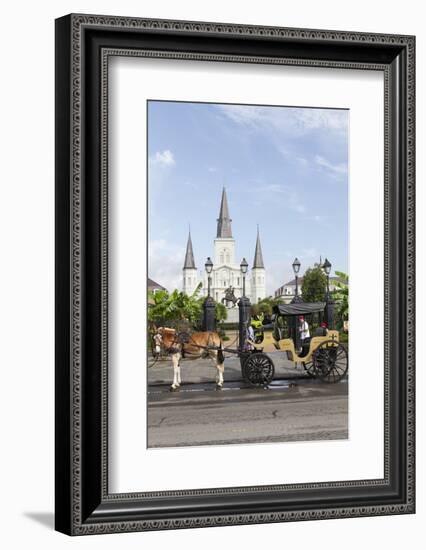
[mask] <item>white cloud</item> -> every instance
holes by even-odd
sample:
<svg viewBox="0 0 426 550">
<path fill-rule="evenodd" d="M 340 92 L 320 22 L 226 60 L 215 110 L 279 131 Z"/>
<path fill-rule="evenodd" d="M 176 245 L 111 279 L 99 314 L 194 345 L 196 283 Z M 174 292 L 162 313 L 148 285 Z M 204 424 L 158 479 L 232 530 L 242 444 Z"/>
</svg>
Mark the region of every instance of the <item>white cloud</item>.
<svg viewBox="0 0 426 550">
<path fill-rule="evenodd" d="M 306 211 L 306 207 L 301 201 L 298 195 L 295 191 L 292 191 L 287 198 L 288 204 L 287 204 L 290 209 L 300 214 L 304 214 Z"/>
<path fill-rule="evenodd" d="M 323 222 L 327 220 L 327 216 L 321 215 L 314 215 L 309 219 L 311 219 L 316 222 Z"/>
<path fill-rule="evenodd" d="M 222 114 L 237 124 L 242 125 L 256 129 L 268 129 L 272 128 L 281 132 L 295 132 L 299 134 L 303 134 L 309 131 L 317 129 L 325 129 L 337 131 L 346 131 L 348 124 L 348 111 L 344 110 L 316 108 L 281 108 L 238 105 L 220 105 L 218 108 Z"/>
<path fill-rule="evenodd" d="M 346 130 L 348 122 L 348 111 L 331 109 L 323 109 L 319 108 L 315 109 L 309 108 L 301 108 L 292 110 L 294 119 L 298 124 L 300 126 L 306 130 L 310 129 L 325 128 L 336 130 L 340 130 L 344 129 Z"/>
<path fill-rule="evenodd" d="M 252 190 L 254 192 L 258 193 L 259 191 L 267 193 L 282 193 L 286 192 L 286 188 L 285 187 L 278 184 L 263 184 Z"/>
<path fill-rule="evenodd" d="M 173 153 L 169 150 L 168 149 L 161 152 L 161 151 L 156 152 L 150 159 L 150 163 L 154 165 L 167 166 L 172 166 L 176 164 L 175 159 Z"/>
<path fill-rule="evenodd" d="M 182 284 L 182 270 L 184 259 L 185 249 L 168 243 L 165 239 L 154 239 L 149 241 L 148 252 L 148 276 L 171 292 L 176 288 L 181 290 Z"/>
<path fill-rule="evenodd" d="M 252 191 L 256 193 L 259 199 L 268 200 L 271 196 L 274 200 L 276 199 L 272 196 L 280 193 L 283 206 L 302 214 L 306 212 L 306 208 L 296 190 L 285 185 L 275 184 L 261 184 L 253 187 Z"/>
<path fill-rule="evenodd" d="M 163 200 L 162 193 L 163 195 L 164 187 L 168 182 L 173 172 L 173 168 L 176 163 L 173 153 L 168 149 L 157 152 L 149 157 L 149 169 L 148 174 L 151 199 L 153 201 Z"/>
<path fill-rule="evenodd" d="M 306 158 L 298 156 L 296 156 L 295 159 L 296 161 L 305 166 L 308 164 L 308 160 Z"/>
<path fill-rule="evenodd" d="M 314 248 L 305 248 L 302 250 L 302 254 L 301 258 L 305 258 L 305 259 L 310 261 L 311 262 L 312 260 L 319 261 L 319 257 L 320 255 L 316 249 Z"/>
<path fill-rule="evenodd" d="M 285 148 L 281 143 L 277 144 L 277 148 L 286 161 L 287 162 L 292 162 L 297 164 L 303 167 L 307 167 L 312 161 L 305 157 L 300 155 L 296 154 L 292 151 L 286 147 Z"/>
<path fill-rule="evenodd" d="M 295 163 L 303 170 L 311 168 L 325 170 L 334 179 L 341 179 L 347 174 L 348 168 L 346 163 L 332 163 L 320 155 L 309 155 L 307 150 L 301 153 L 297 148 L 287 146 L 286 144 L 304 136 L 309 136 L 315 131 L 321 139 L 326 140 L 330 147 L 340 145 L 347 139 L 347 135 L 349 118 L 347 110 L 316 108 L 295 108 L 265 107 L 245 105 L 218 105 L 217 108 L 221 116 L 225 117 L 248 132 L 260 133 L 263 137 L 268 139 L 284 158 L 286 162 Z M 302 206 L 294 201 L 293 208 L 299 212 L 305 212 Z"/>
<path fill-rule="evenodd" d="M 188 180 L 187 180 L 183 182 L 184 185 L 193 189 L 198 190 L 199 188 L 197 184 L 192 181 Z"/>
<path fill-rule="evenodd" d="M 346 163 L 341 163 L 333 164 L 323 157 L 319 155 L 315 155 L 315 163 L 320 166 L 320 167 L 329 171 L 336 175 L 346 175 L 348 168 Z"/>
<path fill-rule="evenodd" d="M 265 108 L 246 105 L 217 105 L 218 109 L 226 116 L 238 124 L 244 125 L 255 126 L 261 125 L 269 118 L 267 114 L 267 109 Z"/>
</svg>

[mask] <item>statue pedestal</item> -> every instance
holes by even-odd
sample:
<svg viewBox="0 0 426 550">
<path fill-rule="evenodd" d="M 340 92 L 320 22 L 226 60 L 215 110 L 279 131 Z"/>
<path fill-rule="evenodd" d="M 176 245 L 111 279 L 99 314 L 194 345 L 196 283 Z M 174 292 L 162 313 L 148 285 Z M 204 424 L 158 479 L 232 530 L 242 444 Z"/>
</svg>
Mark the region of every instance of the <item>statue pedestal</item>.
<svg viewBox="0 0 426 550">
<path fill-rule="evenodd" d="M 204 302 L 203 307 L 203 331 L 215 331 L 216 327 L 215 312 L 215 303 L 212 297 L 207 297 Z"/>
<path fill-rule="evenodd" d="M 235 308 L 231 308 L 227 309 L 227 318 L 225 322 L 228 323 L 238 323 L 239 321 L 239 311 L 238 307 L 233 307 Z"/>
</svg>

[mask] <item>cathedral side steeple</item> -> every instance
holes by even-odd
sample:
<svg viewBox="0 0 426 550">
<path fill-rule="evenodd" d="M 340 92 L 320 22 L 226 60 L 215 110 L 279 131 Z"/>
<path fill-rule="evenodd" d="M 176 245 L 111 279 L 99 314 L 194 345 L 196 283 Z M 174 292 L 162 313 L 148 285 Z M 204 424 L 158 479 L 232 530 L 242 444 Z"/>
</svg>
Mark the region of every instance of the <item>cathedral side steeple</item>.
<svg viewBox="0 0 426 550">
<path fill-rule="evenodd" d="M 189 230 L 185 257 L 183 269 L 196 269 L 193 250 L 191 235 L 190 231 Z"/>
<path fill-rule="evenodd" d="M 232 221 L 230 217 L 229 212 L 227 197 L 225 187 L 223 187 L 221 202 L 219 217 L 217 220 L 217 238 L 232 238 L 232 230 L 231 223 Z"/>
<path fill-rule="evenodd" d="M 197 269 L 195 263 L 192 242 L 191 236 L 191 232 L 189 230 L 185 258 L 183 268 L 183 291 L 189 295 L 193 293 L 197 287 L 198 283 L 198 278 Z"/>
</svg>

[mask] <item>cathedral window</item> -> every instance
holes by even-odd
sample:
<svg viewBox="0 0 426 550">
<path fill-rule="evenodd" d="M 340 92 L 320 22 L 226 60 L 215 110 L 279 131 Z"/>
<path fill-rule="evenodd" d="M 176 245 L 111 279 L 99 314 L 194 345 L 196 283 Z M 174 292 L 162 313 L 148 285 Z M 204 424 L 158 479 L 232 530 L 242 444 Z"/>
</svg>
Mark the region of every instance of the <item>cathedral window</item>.
<svg viewBox="0 0 426 550">
<path fill-rule="evenodd" d="M 224 256 L 222 252 L 220 255 L 220 263 L 223 264 L 224 262 Z"/>
</svg>

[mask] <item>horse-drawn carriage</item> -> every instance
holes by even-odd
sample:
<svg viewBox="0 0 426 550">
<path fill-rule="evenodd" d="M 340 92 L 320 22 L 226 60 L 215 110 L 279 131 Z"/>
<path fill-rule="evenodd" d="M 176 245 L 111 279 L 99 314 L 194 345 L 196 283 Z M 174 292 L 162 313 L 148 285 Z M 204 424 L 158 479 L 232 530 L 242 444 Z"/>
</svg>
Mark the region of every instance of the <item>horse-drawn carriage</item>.
<svg viewBox="0 0 426 550">
<path fill-rule="evenodd" d="M 297 319 L 301 316 L 322 316 L 326 307 L 326 302 L 280 304 L 274 306 L 272 324 L 258 329 L 253 340 L 248 340 L 249 348 L 240 354 L 240 358 L 243 377 L 246 382 L 254 386 L 268 386 L 273 378 L 275 369 L 271 357 L 262 350 L 272 347 L 286 353 L 288 359 L 294 363 L 295 367 L 299 365 L 303 367 L 309 377 L 316 378 L 328 383 L 334 383 L 339 381 L 346 375 L 348 367 L 348 354 L 346 349 L 339 341 L 339 332 L 319 326 L 314 332 L 312 337 L 304 341 L 300 348 L 296 350 Z"/>
<path fill-rule="evenodd" d="M 259 387 L 267 387 L 273 379 L 275 372 L 275 366 L 268 352 L 277 350 L 286 353 L 287 357 L 294 365 L 303 367 L 308 377 L 315 378 L 328 383 L 338 382 L 346 375 L 348 367 L 348 354 L 346 349 L 339 341 L 339 332 L 319 326 L 314 332 L 312 337 L 303 341 L 302 345 L 298 346 L 298 318 L 303 315 L 310 319 L 315 316 L 322 316 L 326 307 L 325 302 L 311 303 L 277 304 L 274 308 L 271 323 L 266 326 L 257 326 L 254 334 L 249 329 L 250 319 L 240 329 L 239 334 L 244 336 L 237 339 L 233 346 L 224 347 L 217 332 L 196 332 L 162 327 L 153 335 L 154 347 L 158 353 L 170 354 L 174 369 L 173 391 L 180 387 L 180 362 L 182 358 L 210 357 L 214 360 L 218 371 L 216 381 L 218 389 L 223 386 L 224 361 L 226 353 L 237 355 L 240 359 L 243 380 L 250 386 Z"/>
</svg>

